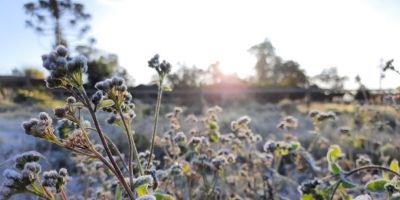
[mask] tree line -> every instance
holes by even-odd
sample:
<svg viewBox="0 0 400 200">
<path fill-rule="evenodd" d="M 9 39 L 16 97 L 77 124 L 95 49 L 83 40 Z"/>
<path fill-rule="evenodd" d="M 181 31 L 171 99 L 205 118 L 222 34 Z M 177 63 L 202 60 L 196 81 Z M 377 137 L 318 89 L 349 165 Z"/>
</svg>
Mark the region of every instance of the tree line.
<svg viewBox="0 0 400 200">
<path fill-rule="evenodd" d="M 175 72 L 168 75 L 167 80 L 171 87 L 178 89 L 197 88 L 211 86 L 217 84 L 243 84 L 251 86 L 264 87 L 285 87 L 298 88 L 321 87 L 325 89 L 338 90 L 342 90 L 348 77 L 340 75 L 335 67 L 325 69 L 318 75 L 309 77 L 299 63 L 293 60 L 285 60 L 275 53 L 275 48 L 269 39 L 265 39 L 264 41 L 249 48 L 248 52 L 253 55 L 257 60 L 254 69 L 254 75 L 243 79 L 239 78 L 236 74 L 228 75 L 222 73 L 217 62 L 204 69 L 195 66 L 191 67 L 184 65 L 179 66 Z M 134 83 L 134 79 L 130 77 L 126 69 L 120 66 L 117 55 L 102 50 L 95 47 L 96 39 L 87 36 L 90 29 L 89 22 L 92 16 L 87 12 L 84 4 L 70 0 L 36 0 L 24 4 L 24 9 L 27 15 L 26 26 L 32 29 L 39 35 L 50 35 L 54 38 L 52 46 L 62 45 L 69 46 L 72 41 L 81 41 L 84 37 L 88 41 L 84 44 L 75 45 L 75 51 L 86 56 L 89 60 L 88 65 L 88 84 L 92 86 L 97 82 L 109 76 L 116 75 L 124 77 L 132 87 Z M 32 76 L 36 78 L 45 76 L 38 70 L 31 67 L 22 70 L 13 70 L 13 75 L 23 75 Z"/>
</svg>

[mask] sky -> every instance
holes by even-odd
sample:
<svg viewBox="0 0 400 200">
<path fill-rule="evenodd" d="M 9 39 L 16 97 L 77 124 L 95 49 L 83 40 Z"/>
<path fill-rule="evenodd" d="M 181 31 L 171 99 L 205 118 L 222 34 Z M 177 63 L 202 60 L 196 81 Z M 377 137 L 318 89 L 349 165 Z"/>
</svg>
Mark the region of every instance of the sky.
<svg viewBox="0 0 400 200">
<path fill-rule="evenodd" d="M 400 67 L 400 0 L 337 0 L 333 1 L 307 0 L 302 1 L 294 0 L 271 1 L 267 0 L 148 0 L 144 1 L 134 0 L 87 0 L 83 1 L 92 15 L 90 36 L 94 36 L 97 40 L 96 47 L 118 55 L 121 66 L 125 67 L 135 80 L 135 84 L 148 83 L 154 71 L 147 67 L 147 62 L 155 53 L 159 53 L 162 59 L 170 61 L 177 70 L 178 63 L 205 68 L 218 61 L 224 73 L 237 73 L 241 78 L 254 74 L 254 65 L 257 59 L 247 51 L 252 46 L 261 42 L 268 38 L 274 46 L 277 54 L 285 60 L 293 60 L 299 63 L 309 76 L 318 75 L 324 68 L 337 67 L 339 74 L 348 76 L 349 80 L 346 84 L 346 88 L 353 89 L 357 87 L 353 77 L 360 75 L 367 88 L 379 89 L 380 66 L 381 60 L 395 59 L 394 65 Z M 22 8 L 24 0 L 0 0 L 0 74 L 9 74 L 14 67 L 41 66 L 40 55 L 51 52 L 51 37 L 38 37 L 32 30 L 26 28 L 24 22 L 27 17 Z M 394 88 L 400 86 L 400 77 L 393 73 L 387 73 L 382 83 L 383 88 Z M 73 44 L 83 43 L 86 41 L 74 41 Z"/>
</svg>

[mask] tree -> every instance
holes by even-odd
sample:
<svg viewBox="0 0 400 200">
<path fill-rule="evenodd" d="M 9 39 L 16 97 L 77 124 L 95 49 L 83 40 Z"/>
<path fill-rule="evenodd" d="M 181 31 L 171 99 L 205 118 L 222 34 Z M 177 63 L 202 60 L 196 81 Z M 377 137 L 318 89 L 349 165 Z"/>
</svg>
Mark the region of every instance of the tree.
<svg viewBox="0 0 400 200">
<path fill-rule="evenodd" d="M 290 87 L 306 87 L 308 83 L 308 81 L 307 77 L 304 72 L 300 67 L 298 63 L 293 61 L 285 61 L 287 62 L 280 63 L 280 61 L 274 69 L 274 80 L 276 80 L 276 84 L 279 86 Z"/>
<path fill-rule="evenodd" d="M 276 61 L 275 49 L 270 41 L 271 40 L 265 39 L 262 43 L 252 46 L 248 51 L 254 55 L 257 59 L 256 66 L 255 64 L 256 76 L 256 80 L 257 84 L 262 85 L 272 85 L 273 83 L 271 82 L 273 75 L 274 70 Z"/>
<path fill-rule="evenodd" d="M 98 82 L 103 80 L 113 75 L 121 77 L 125 80 L 128 86 L 133 86 L 134 80 L 129 74 L 126 69 L 119 65 L 118 56 L 115 54 L 105 52 L 95 47 L 96 41 L 94 38 L 89 38 L 88 43 L 84 45 L 80 45 L 76 46 L 75 50 L 80 54 L 85 56 L 88 60 L 88 84 L 92 86 Z"/>
<path fill-rule="evenodd" d="M 300 68 L 299 64 L 293 61 L 285 61 L 280 57 L 275 54 L 275 49 L 270 41 L 267 39 L 261 43 L 254 46 L 249 49 L 249 52 L 253 54 L 258 59 L 255 66 L 256 74 L 255 80 L 257 85 L 266 86 L 272 86 L 295 87 L 304 87 L 307 85 L 308 81 L 307 77 L 304 71 Z"/>
<path fill-rule="evenodd" d="M 168 74 L 167 79 L 169 83 L 173 88 L 182 89 L 192 88 L 196 88 L 200 87 L 207 82 L 207 78 L 208 74 L 207 71 L 205 71 L 196 67 L 195 66 L 190 68 L 184 65 L 183 65 L 174 73 Z"/>
<path fill-rule="evenodd" d="M 215 63 L 210 65 L 210 66 L 207 71 L 208 71 L 211 77 L 210 76 L 212 83 L 212 84 L 216 84 L 222 82 L 224 78 L 224 75 L 220 69 L 219 65 L 221 64 L 218 62 Z"/>
<path fill-rule="evenodd" d="M 348 77 L 346 76 L 341 76 L 339 75 L 336 67 L 332 67 L 330 68 L 324 69 L 321 73 L 317 75 L 312 78 L 321 88 L 325 88 L 327 89 L 339 91 L 337 90 L 343 90 L 344 86 L 344 84 L 348 79 Z"/>
<path fill-rule="evenodd" d="M 48 34 L 46 33 L 52 32 L 54 35 L 54 46 L 61 44 L 68 46 L 66 40 L 67 34 L 66 27 L 69 30 L 77 30 L 78 34 L 77 35 L 80 39 L 91 27 L 86 23 L 89 18 L 90 20 L 90 14 L 86 13 L 83 4 L 75 2 L 71 0 L 38 0 L 35 2 L 31 2 L 24 4 L 25 12 L 31 17 L 26 22 L 27 27 L 34 29 L 39 35 Z"/>
<path fill-rule="evenodd" d="M 88 70 L 87 72 L 89 85 L 93 86 L 98 82 L 103 80 L 109 77 L 114 75 L 123 77 L 129 84 L 127 85 L 131 85 L 132 83 L 126 70 L 121 67 L 120 66 L 118 60 L 118 56 L 114 54 L 105 54 L 95 59 L 91 60 L 88 61 Z"/>
</svg>

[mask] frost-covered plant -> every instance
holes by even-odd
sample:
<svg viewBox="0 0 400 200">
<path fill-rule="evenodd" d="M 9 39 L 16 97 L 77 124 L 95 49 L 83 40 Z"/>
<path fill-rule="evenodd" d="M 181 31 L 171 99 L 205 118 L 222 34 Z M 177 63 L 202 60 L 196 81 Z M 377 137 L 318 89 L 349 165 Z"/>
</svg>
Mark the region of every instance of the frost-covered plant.
<svg viewBox="0 0 400 200">
<path fill-rule="evenodd" d="M 13 195 L 19 193 L 30 193 L 35 195 L 43 199 L 51 200 L 55 199 L 58 194 L 62 199 L 66 200 L 67 198 L 64 191 L 64 187 L 67 182 L 68 178 L 68 173 L 65 168 L 61 168 L 58 172 L 54 170 L 46 172 L 41 173 L 41 166 L 39 163 L 40 158 L 44 156 L 34 151 L 29 151 L 15 156 L 13 160 L 14 164 L 12 168 L 7 169 L 3 172 L 4 180 L 0 187 L 0 199 L 7 199 Z"/>
<path fill-rule="evenodd" d="M 97 160 L 115 176 L 118 181 L 117 188 L 122 188 L 116 196 L 125 196 L 131 200 L 144 195 L 151 195 L 157 188 L 157 181 L 154 172 L 143 169 L 139 154 L 136 147 L 132 125 L 135 116 L 132 98 L 123 79 L 118 77 L 114 77 L 97 83 L 94 87 L 98 90 L 90 97 L 84 88 L 83 75 L 87 70 L 87 59 L 83 56 L 71 57 L 64 46 L 59 46 L 49 54 L 42 56 L 43 66 L 51 73 L 46 79 L 46 85 L 50 88 L 59 88 L 64 89 L 72 95 L 67 98 L 65 105 L 54 109 L 54 115 L 60 120 L 64 121 L 64 125 L 69 126 L 66 133 L 58 135 L 51 118 L 47 113 L 41 112 L 38 117 L 23 123 L 23 128 L 28 135 L 40 138 L 69 150 L 80 156 L 84 156 L 91 160 Z M 104 133 L 97 116 L 98 111 L 104 111 L 110 113 L 108 122 L 124 129 L 128 142 L 129 152 L 126 160 L 111 139 Z M 54 187 L 57 192 L 63 192 L 62 186 L 66 183 L 67 172 L 63 169 L 58 172 L 54 171 L 44 172 L 43 187 Z M 47 195 L 46 198 L 55 198 L 49 193 L 40 193 L 35 190 L 22 190 L 36 179 L 29 179 L 30 183 L 24 180 L 20 185 L 12 185 L 11 181 L 17 184 L 21 177 L 15 172 L 6 174 L 7 184 L 19 192 L 28 191 L 44 198 L 43 195 Z M 160 63 L 157 55 L 149 61 L 149 66 L 156 69 L 159 75 L 161 88 L 165 76 L 169 73 L 171 66 L 165 61 Z M 100 148 L 89 135 L 90 131 L 96 132 L 100 139 Z M 160 92 L 156 110 L 156 119 L 158 116 L 161 98 Z M 83 114 L 86 110 L 91 118 L 86 119 Z M 161 197 L 169 196 L 161 193 L 156 194 Z M 155 134 L 157 123 L 155 123 L 154 134 Z M 7 196 L 12 194 L 6 191 Z M 149 149 L 153 151 L 153 146 Z M 134 157 L 136 161 L 132 162 Z"/>
<path fill-rule="evenodd" d="M 41 156 L 32 152 L 17 156 L 14 160 L 16 165 L 4 172 L 5 181 L 1 187 L 1 198 L 7 198 L 16 193 L 27 192 L 45 199 L 68 198 L 63 186 L 69 182 L 78 182 L 80 193 L 70 195 L 70 199 L 129 199 L 152 200 L 191 199 L 227 199 L 231 200 L 252 199 L 301 199 L 305 200 L 356 199 L 371 199 L 375 197 L 384 197 L 393 200 L 400 198 L 399 168 L 397 160 L 398 149 L 392 144 L 382 145 L 373 139 L 357 134 L 360 132 L 380 130 L 384 123 L 379 114 L 372 115 L 360 107 L 352 116 L 353 124 L 347 123 L 338 128 L 339 113 L 314 111 L 308 113 L 313 130 L 309 141 L 303 140 L 304 136 L 298 129 L 304 125 L 301 119 L 293 116 L 284 116 L 276 119 L 278 125 L 272 125 L 277 134 L 264 133 L 265 129 L 254 129 L 253 124 L 259 119 L 247 115 L 237 118 L 231 122 L 221 122 L 224 117 L 223 109 L 217 106 L 207 108 L 203 114 L 196 115 L 187 113 L 183 107 L 175 107 L 168 114 L 160 115 L 162 92 L 170 89 L 163 84 L 171 66 L 165 61 L 160 62 L 158 54 L 148 62 L 149 67 L 155 69 L 157 73 L 158 94 L 155 108 L 153 125 L 150 137 L 151 142 L 147 150 L 139 152 L 136 146 L 133 125 L 136 120 L 135 105 L 123 79 L 114 77 L 98 82 L 95 86 L 96 91 L 92 95 L 88 95 L 83 84 L 83 74 L 86 70 L 86 59 L 80 56 L 70 57 L 66 48 L 59 45 L 55 51 L 43 57 L 43 66 L 50 71 L 50 76 L 46 79 L 47 87 L 65 89 L 71 96 L 66 99 L 65 104 L 54 109 L 54 116 L 60 121 L 57 129 L 49 114 L 41 112 L 37 117 L 23 123 L 23 128 L 27 134 L 47 141 L 73 152 L 72 158 L 76 163 L 75 179 L 70 179 L 65 169 L 47 171 L 42 173 L 38 162 Z M 99 120 L 99 112 L 107 113 L 107 124 L 120 128 L 128 144 L 128 152 L 122 152 L 104 132 L 104 125 Z M 160 134 L 158 123 L 160 116 L 165 116 L 166 125 Z M 331 135 L 327 135 L 327 131 L 332 131 Z M 340 141 L 340 146 L 334 144 Z"/>
</svg>

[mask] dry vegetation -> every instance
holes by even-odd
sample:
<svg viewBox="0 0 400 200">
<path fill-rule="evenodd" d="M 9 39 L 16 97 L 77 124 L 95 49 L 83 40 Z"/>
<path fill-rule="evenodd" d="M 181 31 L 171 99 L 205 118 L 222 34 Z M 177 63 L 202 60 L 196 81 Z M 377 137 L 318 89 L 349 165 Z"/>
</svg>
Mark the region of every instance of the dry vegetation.
<svg viewBox="0 0 400 200">
<path fill-rule="evenodd" d="M 83 86 L 82 75 L 86 70 L 86 60 L 83 56 L 69 57 L 66 49 L 60 45 L 55 51 L 43 57 L 43 65 L 51 73 L 46 82 L 49 88 L 63 88 L 71 94 L 61 106 L 55 108 L 53 115 L 42 112 L 35 118 L 25 121 L 22 126 L 28 136 L 1 137 L 0 144 L 4 161 L 1 165 L 3 172 L 0 199 L 38 197 L 42 199 L 134 199 L 142 200 L 197 199 L 308 199 L 400 199 L 399 184 L 400 173 L 398 163 L 399 158 L 398 111 L 392 106 L 367 106 L 328 104 L 312 104 L 310 108 L 303 105 L 289 109 L 287 105 L 246 105 L 228 107 L 224 110 L 217 106 L 211 107 L 196 115 L 180 107 L 161 109 L 162 91 L 169 89 L 164 86 L 164 79 L 170 70 L 170 64 L 164 61 L 160 63 L 158 55 L 149 60 L 149 66 L 157 71 L 159 90 L 153 118 L 142 114 L 145 106 L 133 104 L 123 79 L 115 77 L 96 83 L 97 92 L 89 98 Z M 1 116 L 5 124 L 17 118 L 9 114 Z M 30 111 L 18 115 L 25 120 Z M 42 142 L 34 142 L 33 137 L 39 138 Z M 17 143 L 13 138 L 24 137 Z M 11 134 L 21 134 L 15 131 Z"/>
</svg>

